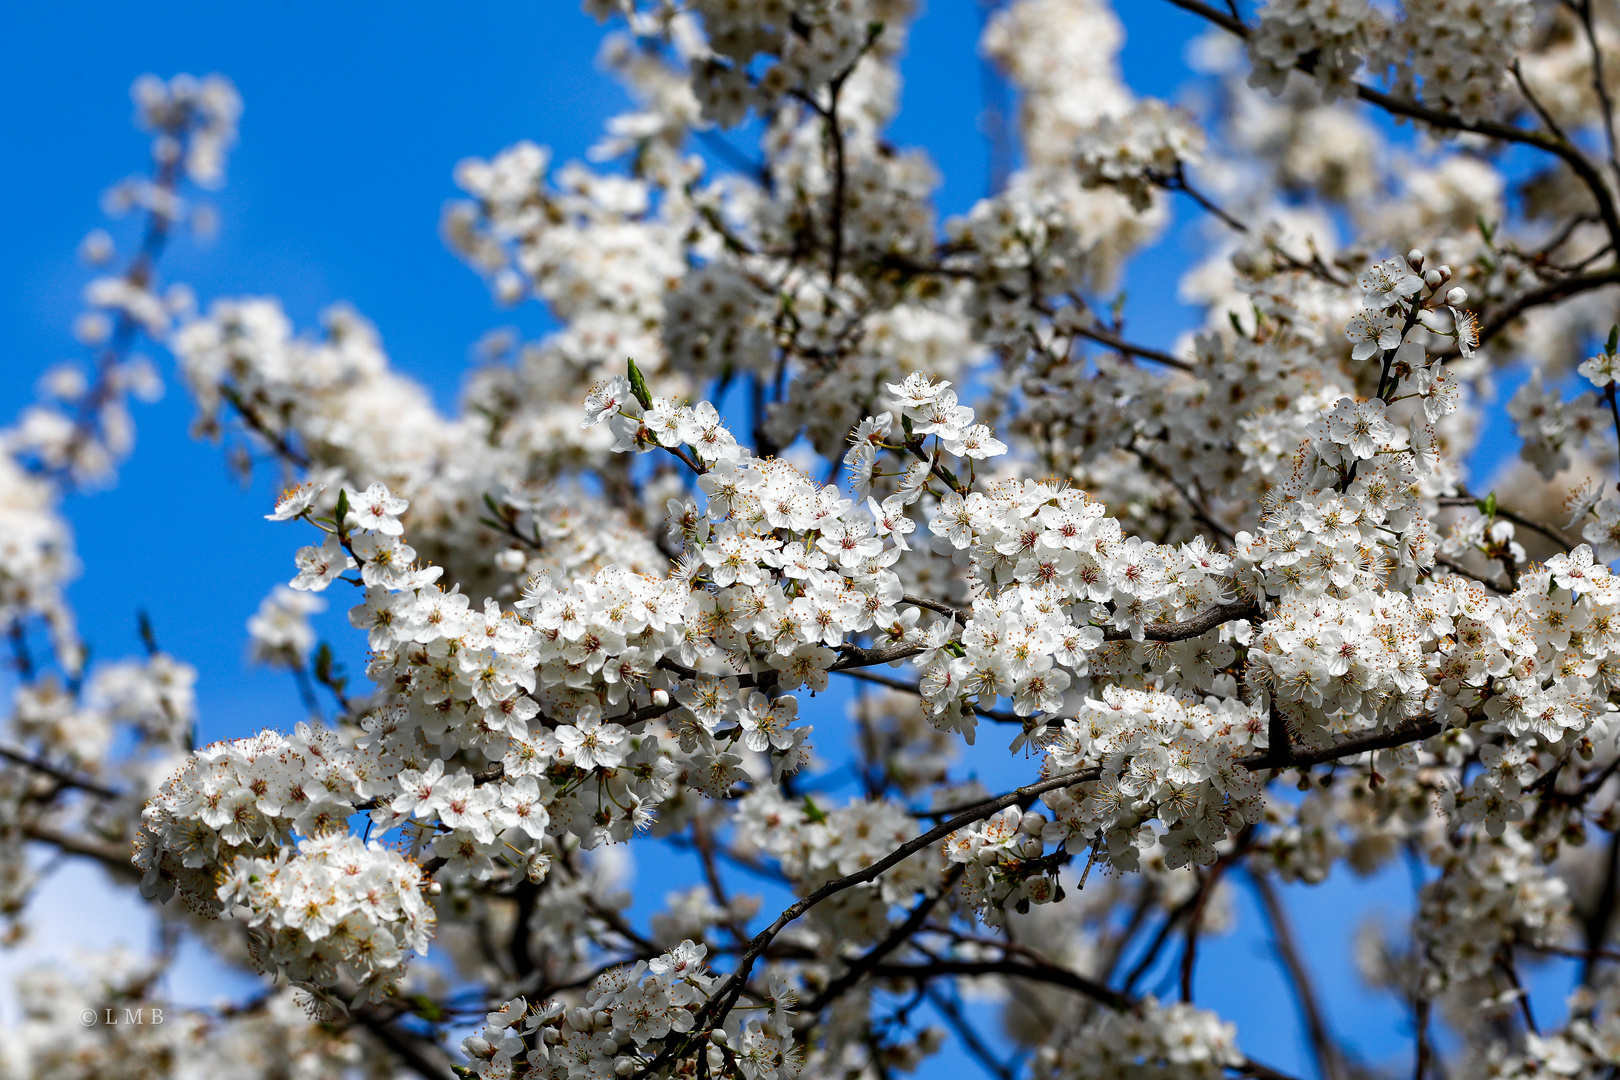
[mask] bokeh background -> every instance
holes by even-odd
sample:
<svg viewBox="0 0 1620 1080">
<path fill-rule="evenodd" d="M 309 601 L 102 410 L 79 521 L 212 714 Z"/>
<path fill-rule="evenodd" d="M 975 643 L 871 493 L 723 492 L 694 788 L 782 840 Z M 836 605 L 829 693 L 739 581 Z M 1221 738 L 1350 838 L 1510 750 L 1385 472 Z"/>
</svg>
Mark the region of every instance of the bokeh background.
<svg viewBox="0 0 1620 1080">
<path fill-rule="evenodd" d="M 395 367 L 425 383 L 442 409 L 452 409 L 479 338 L 504 326 L 531 340 L 549 328 L 537 303 L 501 310 L 482 281 L 440 243 L 437 223 L 455 162 L 528 138 L 552 147 L 558 162 L 581 158 L 628 98 L 595 64 L 603 29 L 568 0 L 513 0 L 468 6 L 421 2 L 320 4 L 297 0 L 233 5 L 172 0 L 161 5 L 95 2 L 11 6 L 0 43 L 0 328 L 0 415 L 9 419 L 34 398 L 37 376 L 54 363 L 84 355 L 70 333 L 90 271 L 74 257 L 80 239 L 104 223 L 98 200 L 110 183 L 145 166 L 146 139 L 131 127 L 128 88 L 135 75 L 222 72 L 235 81 L 247 105 L 225 188 L 212 196 L 221 224 L 211 244 L 178 241 L 161 266 L 165 280 L 189 283 L 204 305 L 216 297 L 273 293 L 300 327 L 313 327 L 321 308 L 345 300 L 377 324 Z M 190 437 L 191 403 L 173 382 L 160 402 L 137 407 L 138 446 L 114 486 L 67 501 L 84 568 L 70 594 L 96 656 L 137 652 L 136 611 L 147 611 L 163 649 L 197 666 L 202 740 L 241 737 L 269 725 L 286 730 L 305 716 L 291 678 L 248 665 L 245 623 L 269 589 L 290 577 L 292 552 L 307 536 L 263 521 L 277 486 L 269 469 L 246 488 L 228 472 L 218 448 Z M 890 141 L 926 148 L 942 172 L 941 217 L 962 212 L 988 192 L 994 166 L 986 112 L 1009 105 L 976 53 L 984 12 L 978 0 L 933 0 L 914 28 L 904 66 L 904 101 Z M 1403 866 L 1363 881 L 1340 869 L 1324 887 L 1283 890 L 1333 1026 L 1368 1064 L 1395 1064 L 1410 1052 L 1405 1008 L 1362 989 L 1353 966 L 1354 930 L 1365 918 L 1404 919 L 1413 894 Z M 1301 1077 L 1312 1072 L 1300 1025 L 1247 881 L 1230 877 L 1231 927 L 1201 946 L 1195 998 L 1237 1023 L 1240 1045 L 1255 1058 Z M 78 945 L 148 947 L 153 924 L 137 900 L 110 887 L 92 867 L 60 868 L 37 903 L 32 938 L 0 956 L 0 973 Z M 1129 337 L 1167 349 L 1202 317 L 1177 299 L 1177 278 L 1203 246 L 1210 223 L 1184 201 L 1160 242 L 1132 262 L 1124 281 Z M 1160 0 L 1120 0 L 1125 78 L 1137 93 L 1173 99 L 1197 92 L 1185 53 L 1203 23 Z M 623 870 L 642 921 L 660 905 L 666 882 L 696 879 L 683 854 L 642 844 Z M 171 993 L 191 1002 L 244 993 L 245 983 L 188 948 L 171 979 Z M 1492 410 L 1470 469 L 1480 490 L 1517 444 L 1500 408 Z M 816 743 L 830 769 L 844 754 L 846 684 L 819 700 Z M 316 625 L 357 674 L 365 642 L 348 629 L 340 594 Z M 1035 763 L 1008 759 L 991 731 L 976 750 L 987 784 L 1029 776 Z M 1551 964 L 1532 977 L 1537 1012 L 1560 1014 L 1565 972 Z M 953 1043 L 923 1073 L 940 1076 L 977 1068 Z M 988 1019 L 995 1001 L 975 1000 L 972 1013 Z M 1174 949 L 1161 993 L 1173 994 Z M 158 369 L 171 378 L 172 360 L 153 352 Z M 829 775 L 829 798 L 848 793 Z M 0 1015 L 16 1004 L 0 993 Z"/>
</svg>

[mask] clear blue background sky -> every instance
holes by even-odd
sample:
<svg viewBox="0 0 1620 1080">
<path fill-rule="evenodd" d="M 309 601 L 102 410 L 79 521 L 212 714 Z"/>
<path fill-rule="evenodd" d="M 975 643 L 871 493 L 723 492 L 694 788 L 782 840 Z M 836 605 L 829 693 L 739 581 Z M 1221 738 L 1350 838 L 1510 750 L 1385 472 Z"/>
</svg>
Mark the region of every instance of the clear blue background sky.
<svg viewBox="0 0 1620 1080">
<path fill-rule="evenodd" d="M 333 301 L 349 301 L 378 325 L 394 364 L 429 386 L 442 407 L 452 407 L 472 343 L 491 327 L 515 326 L 532 339 L 548 326 L 537 305 L 498 311 L 481 280 L 444 249 L 436 230 L 454 162 L 466 155 L 486 156 L 524 137 L 552 146 L 559 161 L 580 157 L 627 98 L 594 64 L 602 30 L 569 0 L 526 0 L 473 5 L 282 2 L 226 5 L 179 0 L 155 6 L 97 2 L 16 6 L 0 44 L 0 139 L 8 161 L 0 180 L 0 318 L 6 350 L 0 365 L 0 416 L 10 417 L 33 398 L 34 378 L 52 363 L 83 355 L 68 333 L 88 273 L 73 257 L 79 239 L 102 222 L 97 201 L 107 185 L 145 165 L 146 139 L 131 128 L 128 86 L 136 75 L 224 72 L 246 99 L 241 142 L 230 156 L 228 187 L 212 198 L 222 217 L 218 240 L 204 250 L 182 241 L 162 264 L 166 280 L 191 283 L 202 300 L 245 294 L 276 294 L 302 328 Z M 191 404 L 174 380 L 160 404 L 137 407 L 138 449 L 113 489 L 70 499 L 68 507 L 86 569 L 71 591 L 86 636 L 101 657 L 136 652 L 135 611 L 149 610 L 162 647 L 198 666 L 202 737 L 237 737 L 302 718 L 291 680 L 247 667 L 245 621 L 271 586 L 287 579 L 302 532 L 262 521 L 274 492 L 267 476 L 245 493 L 227 474 L 217 448 L 190 440 Z M 983 93 L 975 49 L 981 12 L 975 0 L 937 0 L 914 28 L 895 143 L 926 146 L 945 175 L 941 212 L 962 213 L 985 192 L 989 157 L 977 125 Z M 1353 988 L 1348 934 L 1372 908 L 1405 904 L 1405 889 L 1348 880 L 1342 872 L 1329 887 L 1289 895 L 1337 1027 L 1373 1060 L 1405 1051 L 1402 1012 Z M 1295 1012 L 1277 976 L 1246 885 L 1238 883 L 1240 931 L 1202 949 L 1197 995 L 1238 1023 L 1241 1044 L 1257 1057 L 1300 1074 L 1309 1072 Z M 1198 316 L 1175 301 L 1175 283 L 1201 225 L 1181 203 L 1172 232 L 1129 271 L 1131 337 L 1165 347 Z M 1139 93 L 1173 97 L 1188 75 L 1180 56 L 1198 20 L 1157 0 L 1124 0 L 1126 78 Z M 339 609 L 320 620 L 321 629 L 353 660 L 362 649 Z M 832 730 L 818 721 L 819 744 L 833 757 Z M 980 749 L 1005 758 L 992 731 Z"/>
</svg>

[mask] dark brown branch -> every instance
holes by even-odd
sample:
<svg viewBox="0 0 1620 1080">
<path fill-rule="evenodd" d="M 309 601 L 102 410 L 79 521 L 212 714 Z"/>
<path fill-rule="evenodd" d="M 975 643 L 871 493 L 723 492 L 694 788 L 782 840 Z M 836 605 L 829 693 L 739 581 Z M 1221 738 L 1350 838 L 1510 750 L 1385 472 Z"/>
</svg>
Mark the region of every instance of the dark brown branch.
<svg viewBox="0 0 1620 1080">
<path fill-rule="evenodd" d="M 1442 554 L 1436 554 L 1435 558 L 1436 564 L 1445 568 L 1455 574 L 1471 580 L 1500 595 L 1509 595 L 1513 590 L 1471 570 L 1457 560 Z"/>
<path fill-rule="evenodd" d="M 862 870 L 826 883 L 788 907 L 768 926 L 752 939 L 731 973 L 716 986 L 709 999 L 694 1017 L 693 1034 L 702 1037 L 726 1016 L 742 991 L 755 962 L 782 930 L 821 902 L 848 889 L 876 880 L 881 874 L 915 854 L 932 846 L 959 829 L 977 822 L 1013 805 L 1027 805 L 1044 792 L 1078 784 L 1098 777 L 1098 769 L 1084 769 L 1027 785 L 971 808 L 900 846 Z M 665 1063 L 677 1056 L 689 1040 L 673 1041 L 635 1076 L 639 1080 L 655 1072 Z"/>
<path fill-rule="evenodd" d="M 989 1074 L 999 1080 L 1012 1080 L 1016 1076 L 1014 1068 L 998 1060 L 987 1043 L 969 1021 L 956 1002 L 931 988 L 925 988 L 924 995 L 940 1014 L 949 1023 L 964 1046 Z"/>
<path fill-rule="evenodd" d="M 899 691 L 917 695 L 921 695 L 921 688 L 915 684 L 866 671 L 862 669 L 843 669 L 836 673 L 852 678 Z M 976 715 L 997 723 L 1024 725 L 1026 719 L 1001 710 L 989 710 L 969 705 Z"/>
<path fill-rule="evenodd" d="M 1572 550 L 1579 542 L 1554 525 L 1530 517 L 1520 512 L 1498 505 L 1495 510 L 1495 516 L 1537 532 L 1557 543 L 1566 550 Z M 1440 506 L 1477 506 L 1478 501 L 1476 497 L 1465 492 L 1457 496 L 1440 497 L 1437 501 Z"/>
<path fill-rule="evenodd" d="M 1520 60 L 1516 57 L 1508 65 L 1521 94 L 1553 137 L 1564 142 L 1568 142 L 1567 136 L 1554 118 L 1531 89 L 1523 76 Z"/>
<path fill-rule="evenodd" d="M 396 1056 L 410 1069 L 428 1080 L 452 1080 L 455 1076 L 449 1056 L 438 1045 L 401 1028 L 395 1023 L 364 1011 L 353 1013 L 355 1019 L 385 1047 Z"/>
<path fill-rule="evenodd" d="M 927 609 L 950 617 L 958 623 L 965 626 L 968 620 L 968 615 L 958 608 L 942 602 L 913 596 L 908 594 L 901 597 L 902 602 Z"/>
<path fill-rule="evenodd" d="M 1040 965 L 1011 960 L 967 960 L 939 959 L 920 964 L 878 964 L 870 972 L 876 977 L 926 980 L 950 976 L 997 976 L 1026 979 L 1069 989 L 1117 1010 L 1126 1010 L 1133 1006 L 1132 1000 L 1121 993 L 1077 973 L 1054 965 Z"/>
<path fill-rule="evenodd" d="M 1491 310 L 1489 317 L 1482 321 L 1478 338 L 1482 346 L 1493 338 L 1527 310 L 1557 302 L 1577 294 L 1606 286 L 1620 283 L 1620 266 L 1600 271 L 1561 278 L 1540 287 L 1521 294 L 1500 307 Z"/>
<path fill-rule="evenodd" d="M 108 799 L 116 799 L 120 797 L 120 793 L 96 782 L 55 766 L 17 750 L 0 745 L 0 757 L 8 760 L 54 779 L 62 787 L 73 788 Z"/>
<path fill-rule="evenodd" d="M 1157 623 L 1148 625 L 1143 632 L 1144 640 L 1162 642 L 1175 642 L 1198 637 L 1227 622 L 1243 619 L 1253 619 L 1262 614 L 1256 602 L 1246 600 L 1218 606 L 1190 619 L 1177 623 Z M 1104 641 L 1134 640 L 1130 631 L 1112 628 L 1104 630 Z"/>
<path fill-rule="evenodd" d="M 1250 769 L 1306 767 L 1336 761 L 1362 753 L 1424 741 L 1445 729 L 1441 721 L 1431 718 L 1405 723 L 1393 728 L 1350 736 L 1338 736 L 1331 746 L 1318 749 L 1293 747 L 1283 756 L 1274 756 L 1273 749 L 1241 759 L 1238 763 Z"/>
<path fill-rule="evenodd" d="M 1598 43 L 1593 21 L 1591 0 L 1566 0 L 1579 18 L 1592 53 L 1593 87 L 1600 106 L 1603 123 L 1605 139 L 1609 154 L 1609 165 L 1620 183 L 1620 150 L 1617 146 L 1613 102 L 1608 92 L 1603 65 L 1603 53 Z"/>
<path fill-rule="evenodd" d="M 1311 976 L 1297 947 L 1287 913 L 1270 879 L 1250 868 L 1249 876 L 1272 929 L 1273 945 L 1288 978 L 1320 1076 L 1325 1080 L 1342 1080 L 1343 1070 L 1338 1043 L 1330 1033 Z"/>
<path fill-rule="evenodd" d="M 28 839 L 50 844 L 67 854 L 90 858 L 100 863 L 116 876 L 127 880 L 140 881 L 141 875 L 131 860 L 130 851 L 94 838 L 71 835 L 44 824 L 30 823 L 22 827 L 23 835 Z"/>
<path fill-rule="evenodd" d="M 1591 910 L 1581 919 L 1587 954 L 1583 959 L 1580 982 L 1584 986 L 1592 986 L 1595 963 L 1609 934 L 1617 898 L 1620 893 L 1620 831 L 1612 835 L 1605 855 L 1604 870 L 1601 887 Z"/>
<path fill-rule="evenodd" d="M 802 1008 L 805 1013 L 815 1015 L 851 988 L 870 972 L 891 952 L 908 942 L 926 920 L 938 902 L 950 892 L 965 870 L 965 865 L 957 864 L 949 870 L 939 891 L 921 900 L 904 920 L 890 934 L 860 957 L 851 962 L 846 970 L 826 986 L 813 1000 Z"/>
<path fill-rule="evenodd" d="M 1087 326 L 1083 325 L 1068 328 L 1073 334 L 1099 343 L 1126 355 L 1136 356 L 1180 370 L 1190 372 L 1196 370 L 1193 362 L 1182 359 L 1163 351 L 1125 341 L 1114 334 L 1097 326 Z"/>
<path fill-rule="evenodd" d="M 283 460 L 299 468 L 308 468 L 311 464 L 309 457 L 291 445 L 284 434 L 276 431 L 267 424 L 252 405 L 246 402 L 235 388 L 223 382 L 219 388 L 222 397 L 234 407 L 245 426 L 266 441 Z"/>
</svg>

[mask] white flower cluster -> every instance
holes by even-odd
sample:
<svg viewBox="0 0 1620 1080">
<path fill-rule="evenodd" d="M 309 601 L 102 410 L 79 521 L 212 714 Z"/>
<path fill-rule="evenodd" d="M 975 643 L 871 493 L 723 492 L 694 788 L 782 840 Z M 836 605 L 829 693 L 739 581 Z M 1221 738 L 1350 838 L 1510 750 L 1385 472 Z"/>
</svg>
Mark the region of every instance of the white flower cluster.
<svg viewBox="0 0 1620 1080">
<path fill-rule="evenodd" d="M 425 527 L 421 555 L 448 568 L 468 590 L 512 595 L 524 576 L 547 570 L 557 573 L 587 572 L 612 564 L 645 571 L 663 564 L 656 548 L 626 515 L 572 484 L 547 482 L 552 470 L 536 468 L 534 454 L 542 444 L 554 465 L 582 454 L 576 401 L 474 436 L 466 422 L 442 418 L 421 388 L 391 371 L 373 327 L 345 308 L 325 312 L 326 334 L 320 339 L 297 337 L 278 304 L 268 300 L 216 302 L 207 316 L 185 324 L 172 341 L 184 375 L 199 403 L 201 428 L 216 431 L 232 409 L 264 436 L 323 463 L 311 474 L 305 507 L 330 514 L 343 478 L 385 476 L 414 508 L 412 524 Z M 310 553 L 317 572 L 342 573 L 345 564 L 329 544 Z M 486 497 L 494 499 L 508 529 L 496 530 L 478 520 Z M 606 452 L 606 440 L 595 439 L 595 450 Z"/>
<path fill-rule="evenodd" d="M 812 805 L 794 805 L 767 787 L 742 799 L 735 820 L 745 842 L 779 861 L 783 871 L 801 892 L 809 892 L 829 880 L 862 870 L 918 835 L 917 823 L 901 805 L 889 801 L 857 800 L 842 808 L 822 810 Z M 904 901 L 918 892 L 937 892 L 941 862 L 936 851 L 925 849 L 881 874 L 864 897 L 875 907 L 879 926 L 887 906 Z"/>
<path fill-rule="evenodd" d="M 1005 809 L 983 823 L 954 833 L 945 840 L 945 853 L 951 863 L 965 866 L 959 889 L 961 899 L 987 926 L 1004 926 L 1008 907 L 1026 914 L 1032 905 L 1062 901 L 1065 892 L 1058 881 L 1057 859 L 1046 859 L 1042 833 L 1049 823 L 1044 815 L 1034 811 L 1022 811 L 1016 806 Z"/>
<path fill-rule="evenodd" d="M 1249 36 L 1248 50 L 1253 67 L 1248 84 L 1280 95 L 1294 67 L 1308 54 L 1312 59 L 1312 73 L 1328 101 L 1352 92 L 1350 80 L 1361 66 L 1381 28 L 1367 0 L 1267 0 L 1259 12 L 1259 24 Z"/>
<path fill-rule="evenodd" d="M 686 940 L 659 956 L 599 973 L 579 1004 L 570 1009 L 556 1000 L 532 1006 L 522 997 L 513 998 L 487 1016 L 485 1028 L 463 1041 L 472 1076 L 495 1080 L 524 1078 L 630 1077 L 647 1068 L 668 1047 L 701 1037 L 709 1069 L 714 1075 L 739 1075 L 747 1080 L 792 1080 L 800 1074 L 803 1058 L 792 1037 L 796 991 L 778 976 L 771 980 L 766 1017 L 694 1031 L 699 1013 L 709 1000 L 716 977 L 707 970 L 705 946 Z"/>
<path fill-rule="evenodd" d="M 275 1080 L 292 1076 L 307 1080 L 345 1080 L 364 1064 L 367 1048 L 351 1033 L 313 1021 L 300 999 L 305 992 L 284 986 L 258 998 L 246 1008 L 226 1012 L 188 1007 L 159 993 L 165 971 L 163 958 L 139 958 L 122 949 L 82 953 L 66 964 L 59 958 L 27 968 L 12 983 L 19 1014 L 6 1028 L 6 1038 L 0 1046 L 0 1077 L 4 1080 L 140 1080 L 172 1076 L 207 1076 L 228 1080 Z"/>
<path fill-rule="evenodd" d="M 189 180 L 205 188 L 217 187 L 223 180 L 225 155 L 236 140 L 242 102 L 232 83 L 221 75 L 211 75 L 201 78 L 180 74 L 166 81 L 151 74 L 137 78 L 130 92 L 136 106 L 136 126 L 154 133 L 152 154 L 160 164 L 182 163 Z"/>
<path fill-rule="evenodd" d="M 258 610 L 247 622 L 253 660 L 263 663 L 298 668 L 303 666 L 315 644 L 315 633 L 309 622 L 309 616 L 325 610 L 326 604 L 321 598 L 281 585 L 262 601 Z M 325 563 L 327 568 L 338 567 L 341 562 L 335 557 Z"/>
<path fill-rule="evenodd" d="M 444 227 L 455 249 L 492 279 L 497 296 L 514 303 L 530 287 L 566 318 L 581 320 L 600 331 L 633 327 L 632 316 L 656 318 L 665 290 L 685 275 L 674 223 L 649 212 L 652 197 L 647 184 L 627 177 L 597 177 L 574 165 L 557 170 L 555 190 L 547 187 L 548 150 L 524 141 L 504 151 L 491 161 L 469 158 L 456 166 L 456 183 L 476 201 L 451 205 Z M 674 206 L 659 209 L 663 215 L 677 212 Z"/>
<path fill-rule="evenodd" d="M 1403 0 L 1403 17 L 1391 30 L 1390 50 L 1401 63 L 1398 84 L 1409 91 L 1419 86 L 1426 104 L 1451 108 L 1470 122 L 1494 113 L 1502 86 L 1516 54 L 1528 45 L 1536 16 L 1531 0 L 1484 0 L 1463 4 L 1445 0 Z"/>
<path fill-rule="evenodd" d="M 1190 117 L 1159 100 L 1150 98 L 1137 103 L 1128 113 L 1117 117 L 1105 117 L 1078 136 L 1075 152 L 1082 182 L 1087 187 L 1112 186 L 1125 195 L 1138 212 L 1148 209 L 1154 185 L 1179 176 L 1184 165 L 1198 165 L 1205 142 L 1203 134 Z"/>
<path fill-rule="evenodd" d="M 1235 699 L 1207 698 L 1207 703 L 1189 704 L 1168 693 L 1108 686 L 1101 700 L 1088 700 L 1050 742 L 1047 753 L 1052 767 L 1065 772 L 1089 766 L 1100 769 L 1099 779 L 1043 796 L 1055 817 L 1038 834 L 1048 842 L 1092 847 L 1096 858 L 1123 869 L 1139 869 L 1141 855 L 1161 845 L 1163 862 L 1170 868 L 1214 863 L 1220 841 L 1261 819 L 1264 809 L 1259 780 L 1240 760 L 1267 747 L 1267 728 L 1264 716 Z M 1160 833 L 1151 824 L 1156 819 L 1167 831 Z"/>
<path fill-rule="evenodd" d="M 922 692 L 941 726 L 970 732 L 976 723 L 970 697 L 986 708 L 1000 697 L 1011 697 L 1018 715 L 1057 712 L 1072 681 L 1089 673 L 1092 655 L 1104 642 L 1107 625 L 1141 642 L 1156 625 L 1172 623 L 1230 600 L 1230 557 L 1209 550 L 1202 541 L 1166 547 L 1123 535 L 1118 522 L 1080 490 L 1028 480 L 1000 482 L 965 496 L 952 492 L 941 499 L 929 526 L 937 549 L 964 558 L 986 595 L 965 621 L 957 654 L 934 658 L 923 673 Z"/>
<path fill-rule="evenodd" d="M 356 983 L 352 1002 L 379 1002 L 389 995 L 401 977 L 407 948 L 426 956 L 436 915 L 422 894 L 426 882 L 420 866 L 396 851 L 342 832 L 330 830 L 306 837 L 268 858 L 241 857 L 232 864 L 216 893 L 224 912 L 261 932 L 253 941 L 254 957 L 263 970 L 283 975 L 296 984 L 324 989 L 336 985 L 340 965 Z"/>
<path fill-rule="evenodd" d="M 0 454 L 0 621 L 13 625 L 37 614 L 54 626 L 59 641 L 69 646 L 73 639 L 73 620 L 61 593 L 78 566 L 71 532 L 58 512 L 50 484 L 24 470 L 10 453 Z"/>
<path fill-rule="evenodd" d="M 1537 863 L 1533 847 L 1514 829 L 1493 838 L 1476 836 L 1458 849 L 1449 844 L 1428 853 L 1429 860 L 1441 870 L 1441 875 L 1422 889 L 1417 924 L 1422 935 L 1424 991 L 1435 994 L 1450 983 L 1484 976 L 1499 962 L 1502 949 L 1514 942 L 1555 943 L 1567 929 L 1571 907 L 1565 882 Z"/>
<path fill-rule="evenodd" d="M 693 88 L 707 118 L 725 127 L 738 124 L 752 107 L 763 111 L 791 91 L 814 94 L 852 67 L 869 47 L 874 25 L 879 27 L 901 6 L 890 0 L 767 0 L 763 3 L 741 4 L 725 0 L 697 0 L 693 7 L 701 19 L 711 54 L 693 66 Z"/>
<path fill-rule="evenodd" d="M 1067 156 L 1081 132 L 1104 116 L 1121 115 L 1130 108 L 1130 94 L 1121 81 L 1117 55 L 1125 34 L 1112 5 L 1095 0 L 1023 0 L 997 7 L 988 20 L 981 41 L 981 52 L 995 61 L 1020 90 L 1024 148 L 1038 168 L 1068 166 Z"/>
<path fill-rule="evenodd" d="M 237 866 L 242 858 L 268 854 L 295 834 L 310 837 L 343 830 L 357 803 L 367 798 L 378 777 L 375 754 L 346 747 L 334 733 L 301 723 L 290 738 L 269 730 L 251 738 L 213 744 L 197 751 L 165 781 L 144 811 L 133 863 L 142 871 L 142 894 L 165 902 L 177 893 L 200 913 L 217 914 L 225 908 L 217 890 L 219 874 Z"/>
<path fill-rule="evenodd" d="M 1507 402 L 1507 412 L 1513 420 L 1522 443 L 1519 454 L 1546 479 L 1550 479 L 1571 465 L 1570 451 L 1582 447 L 1612 424 L 1608 409 L 1591 394 L 1583 394 L 1565 401 L 1557 388 L 1544 386 L 1540 369 L 1536 369 Z"/>
<path fill-rule="evenodd" d="M 1162 1005 L 1147 997 L 1136 1011 L 1102 1011 L 1061 1045 L 1041 1048 L 1034 1058 L 1034 1076 L 1056 1080 L 1102 1080 L 1122 1076 L 1151 1076 L 1165 1080 L 1215 1080 L 1245 1061 L 1235 1044 L 1236 1028 L 1212 1013 L 1184 1002 Z"/>
</svg>

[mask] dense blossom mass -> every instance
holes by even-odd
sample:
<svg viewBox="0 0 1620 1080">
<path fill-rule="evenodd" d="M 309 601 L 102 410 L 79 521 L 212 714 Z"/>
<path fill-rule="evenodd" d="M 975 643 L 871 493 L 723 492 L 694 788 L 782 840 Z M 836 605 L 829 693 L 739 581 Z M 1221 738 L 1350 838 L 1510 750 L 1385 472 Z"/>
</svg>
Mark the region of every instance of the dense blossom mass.
<svg viewBox="0 0 1620 1080">
<path fill-rule="evenodd" d="M 158 275 L 169 242 L 207 229 L 243 107 L 224 77 L 141 78 L 133 94 L 152 166 L 108 193 L 107 210 L 136 220 L 85 239 L 95 276 L 74 329 L 89 359 L 47 372 L 39 401 L 0 433 L 0 610 L 15 661 L 0 766 L 0 910 L 19 938 L 54 854 L 95 860 L 153 904 L 161 949 L 28 973 L 0 1053 L 1 1077 L 363 1076 L 886 1080 L 970 1056 L 996 1080 L 1290 1080 L 1267 1060 L 1283 1039 L 1225 1021 L 1198 964 L 1201 940 L 1259 916 L 1291 989 L 1313 1077 L 1609 1078 L 1620 1065 L 1620 858 L 1620 453 L 1619 7 L 1612 0 L 1166 1 L 1205 22 L 1180 104 L 1137 95 L 1120 76 L 1121 22 L 1104 0 L 1006 0 L 986 5 L 982 60 L 1017 116 L 988 115 L 990 190 L 959 214 L 941 214 L 930 155 L 894 143 L 902 61 L 922 63 L 912 0 L 586 0 L 608 28 L 601 59 L 634 100 L 581 165 L 528 141 L 456 166 L 444 237 L 505 305 L 543 303 L 556 327 L 538 342 L 490 334 L 453 415 L 390 363 L 379 328 L 340 303 L 306 330 L 269 297 L 197 297 Z M 162 389 L 142 341 L 164 350 L 197 407 L 194 428 L 250 479 L 268 463 L 283 491 L 256 525 L 286 545 L 281 581 L 245 619 L 249 661 L 290 673 L 308 720 L 200 746 L 193 666 L 164 652 L 142 616 L 143 657 L 105 660 L 81 639 L 66 595 L 78 564 L 62 499 L 112 479 L 134 445 L 133 403 Z M 1369 920 L 1353 945 L 1362 978 L 1404 1015 L 1412 1051 L 1395 1066 L 1334 1027 L 1309 968 L 1334 938 L 1313 924 L 1301 952 L 1284 891 L 1351 871 L 1412 890 L 1401 916 Z M 1126 324 L 1125 270 L 1181 214 L 1207 246 L 1179 280 L 1201 323 L 1177 340 Z M 211 1009 L 167 1000 L 162 976 L 183 940 L 267 977 L 262 994 Z M 1549 1016 L 1544 989 L 1554 956 L 1568 1001 Z M 1518 458 L 1492 464 L 1510 426 Z M 331 608 L 350 628 L 323 640 Z"/>
</svg>

